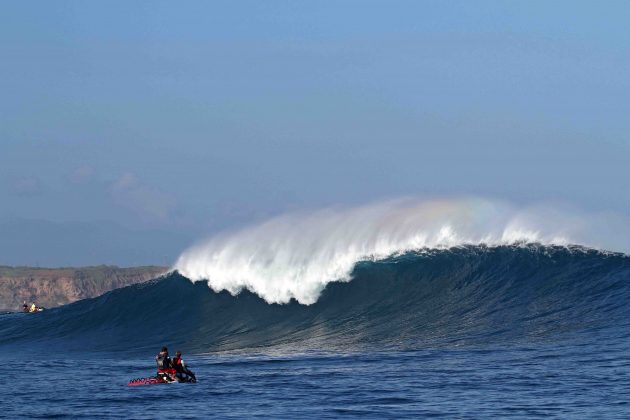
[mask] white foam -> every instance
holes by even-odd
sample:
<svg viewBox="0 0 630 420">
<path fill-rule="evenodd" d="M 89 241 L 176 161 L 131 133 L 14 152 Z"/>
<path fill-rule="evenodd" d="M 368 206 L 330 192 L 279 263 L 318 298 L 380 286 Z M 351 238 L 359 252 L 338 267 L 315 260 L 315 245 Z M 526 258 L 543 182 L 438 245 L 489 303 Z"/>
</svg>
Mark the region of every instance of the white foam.
<svg viewBox="0 0 630 420">
<path fill-rule="evenodd" d="M 214 291 L 226 290 L 235 295 L 246 288 L 271 303 L 288 303 L 292 298 L 303 304 L 313 304 L 325 286 L 332 281 L 349 281 L 351 272 L 356 262 L 367 259 L 381 259 L 394 254 L 426 248 L 442 248 L 475 244 L 504 245 L 525 242 L 565 245 L 571 243 L 626 252 L 630 249 L 630 230 L 626 219 L 620 218 L 614 222 L 618 226 L 609 229 L 612 217 L 578 215 L 540 206 L 519 211 L 506 203 L 481 199 L 437 200 L 427 201 L 401 199 L 354 208 L 341 208 L 290 214 L 278 217 L 258 225 L 215 236 L 188 249 L 179 258 L 174 268 L 193 281 L 205 280 Z M 616 232 L 607 238 L 599 234 L 603 229 Z"/>
</svg>

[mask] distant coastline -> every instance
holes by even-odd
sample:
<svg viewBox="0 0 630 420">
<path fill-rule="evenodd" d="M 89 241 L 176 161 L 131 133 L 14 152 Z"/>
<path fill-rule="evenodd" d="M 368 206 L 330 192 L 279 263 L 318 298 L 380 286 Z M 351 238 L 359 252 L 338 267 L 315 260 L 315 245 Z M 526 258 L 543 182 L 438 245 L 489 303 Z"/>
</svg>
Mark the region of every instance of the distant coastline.
<svg viewBox="0 0 630 420">
<path fill-rule="evenodd" d="M 0 266 L 0 311 L 20 311 L 23 300 L 29 303 L 36 302 L 38 306 L 50 308 L 67 304 L 79 300 L 98 296 L 114 289 L 148 281 L 168 271 L 168 267 L 154 266 L 147 266 L 123 268 L 108 265 L 99 266 L 52 268 Z"/>
</svg>

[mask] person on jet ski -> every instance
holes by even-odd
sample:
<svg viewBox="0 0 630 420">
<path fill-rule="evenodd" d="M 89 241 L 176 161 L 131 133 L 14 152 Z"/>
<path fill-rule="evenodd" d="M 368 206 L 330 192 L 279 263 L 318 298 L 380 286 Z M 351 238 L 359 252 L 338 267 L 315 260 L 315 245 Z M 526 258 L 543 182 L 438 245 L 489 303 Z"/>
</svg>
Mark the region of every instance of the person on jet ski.
<svg viewBox="0 0 630 420">
<path fill-rule="evenodd" d="M 196 382 L 196 378 L 193 372 L 189 370 L 185 363 L 181 357 L 181 352 L 177 351 L 174 357 L 171 362 L 172 367 L 176 370 L 176 377 L 179 382 Z"/>
<path fill-rule="evenodd" d="M 157 376 L 168 382 L 172 382 L 177 380 L 176 375 L 176 370 L 172 367 L 172 362 L 169 356 L 167 347 L 162 347 L 160 353 L 156 356 L 157 372 Z"/>
<path fill-rule="evenodd" d="M 25 302 L 27 301 L 23 301 L 23 306 L 22 304 L 23 312 L 29 312 L 29 305 Z"/>
</svg>

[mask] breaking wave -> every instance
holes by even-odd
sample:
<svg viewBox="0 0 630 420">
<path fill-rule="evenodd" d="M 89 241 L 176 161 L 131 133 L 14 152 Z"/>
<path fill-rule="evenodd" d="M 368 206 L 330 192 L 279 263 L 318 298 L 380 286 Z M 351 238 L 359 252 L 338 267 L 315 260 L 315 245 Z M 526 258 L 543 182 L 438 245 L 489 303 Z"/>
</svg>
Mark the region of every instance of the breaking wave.
<svg viewBox="0 0 630 420">
<path fill-rule="evenodd" d="M 35 314 L 0 314 L 0 345 L 48 351 L 53 348 L 105 351 L 152 351 L 166 343 L 197 352 L 284 348 L 295 350 L 402 349 L 447 345 L 528 343 L 541 340 L 618 338 L 623 346 L 630 338 L 630 267 L 628 223 L 609 215 L 583 215 L 540 207 L 517 211 L 508 204 L 476 199 L 433 201 L 399 200 L 362 207 L 286 215 L 252 227 L 214 237 L 184 252 L 169 275 L 148 283 L 115 290 L 100 297 Z"/>
<path fill-rule="evenodd" d="M 286 304 L 269 304 L 255 294 L 245 290 L 235 297 L 226 291 L 215 293 L 202 282 L 193 283 L 177 272 L 149 283 L 114 290 L 102 296 L 35 314 L 0 315 L 0 346 L 14 346 L 21 351 L 40 349 L 48 353 L 54 350 L 151 352 L 165 344 L 197 353 L 220 351 L 333 351 L 411 349 L 439 346 L 496 345 L 534 345 L 541 342 L 564 340 L 615 341 L 625 346 L 630 336 L 630 257 L 620 253 L 606 253 L 582 247 L 523 244 L 517 246 L 463 246 L 406 253 L 376 261 L 361 261 L 351 270 L 352 282 L 330 282 L 312 305 L 304 305 L 293 300 Z"/>
<path fill-rule="evenodd" d="M 560 245 L 579 244 L 594 248 L 626 252 L 630 250 L 630 225 L 614 215 L 584 215 L 574 211 L 559 211 L 543 205 L 520 210 L 501 202 L 472 198 L 457 200 L 421 201 L 410 199 L 395 200 L 356 208 L 330 209 L 314 212 L 285 215 L 261 224 L 233 232 L 215 236 L 190 248 L 181 255 L 174 268 L 192 281 L 206 281 L 214 291 L 226 290 L 235 295 L 245 289 L 257 294 L 269 303 L 286 303 L 294 299 L 303 304 L 314 304 L 329 282 L 351 280 L 354 266 L 361 261 L 375 261 L 413 251 L 442 249 L 481 244 L 492 246 L 537 243 L 545 245 Z"/>
</svg>

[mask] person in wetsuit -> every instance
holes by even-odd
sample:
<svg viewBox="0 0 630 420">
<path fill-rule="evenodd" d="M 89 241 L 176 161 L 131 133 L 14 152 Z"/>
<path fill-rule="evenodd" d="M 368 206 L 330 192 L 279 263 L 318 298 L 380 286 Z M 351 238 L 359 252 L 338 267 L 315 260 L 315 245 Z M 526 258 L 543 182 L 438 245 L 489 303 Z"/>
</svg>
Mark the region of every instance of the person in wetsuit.
<svg viewBox="0 0 630 420">
<path fill-rule="evenodd" d="M 181 357 L 181 352 L 177 351 L 174 357 L 171 362 L 172 367 L 176 370 L 176 377 L 179 382 L 196 382 L 196 378 L 193 372 L 189 370 L 185 363 Z"/>
<path fill-rule="evenodd" d="M 24 301 L 22 307 L 23 312 L 27 312 L 28 314 L 29 310 L 29 305 L 25 302 L 27 301 Z"/>
<path fill-rule="evenodd" d="M 177 380 L 176 375 L 176 370 L 172 367 L 172 362 L 169 356 L 167 347 L 163 347 L 156 357 L 157 371 L 157 376 L 168 382 L 172 382 Z"/>
</svg>

